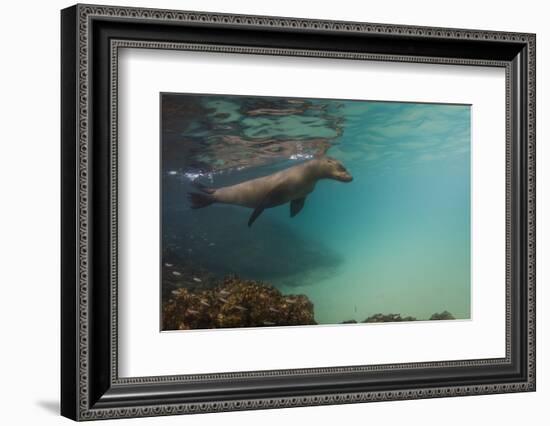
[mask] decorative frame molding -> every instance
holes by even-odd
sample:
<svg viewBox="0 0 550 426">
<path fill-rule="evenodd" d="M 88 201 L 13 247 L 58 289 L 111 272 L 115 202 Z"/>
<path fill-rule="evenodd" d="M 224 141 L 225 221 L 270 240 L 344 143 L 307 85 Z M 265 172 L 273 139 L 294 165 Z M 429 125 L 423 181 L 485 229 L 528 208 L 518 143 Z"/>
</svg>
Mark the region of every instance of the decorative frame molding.
<svg viewBox="0 0 550 426">
<path fill-rule="evenodd" d="M 62 113 L 63 214 L 62 249 L 62 415 L 80 420 L 299 406 L 527 391 L 535 391 L 535 36 L 531 34 L 301 19 L 83 5 L 77 5 L 62 11 Z M 506 358 L 439 362 L 196 375 L 129 378 L 118 378 L 117 277 L 117 127 L 118 49 L 130 47 L 271 55 L 304 56 L 345 59 L 491 66 L 506 68 L 506 254 Z M 515 380 L 483 381 L 466 385 L 399 386 L 394 389 L 361 390 L 330 392 L 274 394 L 267 397 L 240 397 L 233 395 L 207 400 L 183 398 L 170 400 L 162 396 L 162 387 L 189 385 L 220 386 L 222 382 L 235 379 L 255 381 L 277 377 L 293 378 L 313 376 L 326 383 L 334 375 L 355 375 L 391 371 L 469 369 L 488 366 L 507 368 L 518 372 Z M 108 31 L 121 32 L 116 26 L 131 22 L 138 23 L 152 31 L 163 26 L 198 28 L 216 27 L 236 31 L 243 30 L 287 32 L 296 36 L 313 32 L 330 37 L 343 34 L 358 37 L 370 36 L 377 40 L 400 40 L 411 45 L 419 42 L 479 46 L 481 54 L 468 57 L 427 55 L 408 55 L 392 53 L 288 47 L 267 47 L 172 40 L 153 41 L 133 38 L 133 34 L 120 38 L 110 35 L 106 46 L 95 23 L 108 23 Z M 92 156 L 96 167 L 97 158 L 110 158 L 102 167 L 109 178 L 98 178 L 91 161 Z M 108 272 L 93 269 L 102 253 L 108 253 Z M 101 96 L 108 98 L 107 114 L 94 103 Z M 108 135 L 108 147 L 93 143 L 100 134 Z M 484 46 L 497 46 L 502 49 L 488 58 Z M 151 398 L 140 398 L 134 394 L 137 388 L 150 392 Z M 96 237 L 95 229 L 108 227 L 108 236 Z M 98 276 L 108 276 L 108 284 L 97 284 Z M 100 49 L 109 63 L 98 63 Z M 97 303 L 109 308 L 98 312 Z M 98 124 L 101 117 L 110 123 Z"/>
</svg>

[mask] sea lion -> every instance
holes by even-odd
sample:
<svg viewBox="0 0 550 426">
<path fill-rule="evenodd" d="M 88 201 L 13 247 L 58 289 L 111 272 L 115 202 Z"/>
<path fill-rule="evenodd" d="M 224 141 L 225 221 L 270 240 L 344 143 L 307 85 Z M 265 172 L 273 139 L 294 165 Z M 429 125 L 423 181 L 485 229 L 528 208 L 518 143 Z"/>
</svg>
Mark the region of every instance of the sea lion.
<svg viewBox="0 0 550 426">
<path fill-rule="evenodd" d="M 248 227 L 252 225 L 264 209 L 281 205 L 290 202 L 290 216 L 294 217 L 302 210 L 306 196 L 313 191 L 317 182 L 321 179 L 332 179 L 344 182 L 350 182 L 353 178 L 339 161 L 329 157 L 322 157 L 310 160 L 295 166 L 290 167 L 270 175 L 249 180 L 235 185 L 218 188 L 209 188 L 200 184 L 195 185 L 202 193 L 190 192 L 188 196 L 193 209 L 202 208 L 214 203 L 232 204 L 255 209 L 248 220 Z"/>
</svg>

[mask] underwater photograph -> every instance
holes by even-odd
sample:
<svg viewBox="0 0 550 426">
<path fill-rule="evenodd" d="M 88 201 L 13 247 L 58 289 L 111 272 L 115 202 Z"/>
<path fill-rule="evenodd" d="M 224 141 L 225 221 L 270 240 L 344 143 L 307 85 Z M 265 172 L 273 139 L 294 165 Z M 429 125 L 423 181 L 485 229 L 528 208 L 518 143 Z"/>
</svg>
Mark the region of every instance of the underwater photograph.
<svg viewBox="0 0 550 426">
<path fill-rule="evenodd" d="M 367 327 L 369 323 L 470 319 L 471 305 L 470 258 L 470 201 L 471 105 L 455 104 L 204 94 L 160 93 L 161 208 L 161 331 L 177 330 L 353 324 Z"/>
</svg>

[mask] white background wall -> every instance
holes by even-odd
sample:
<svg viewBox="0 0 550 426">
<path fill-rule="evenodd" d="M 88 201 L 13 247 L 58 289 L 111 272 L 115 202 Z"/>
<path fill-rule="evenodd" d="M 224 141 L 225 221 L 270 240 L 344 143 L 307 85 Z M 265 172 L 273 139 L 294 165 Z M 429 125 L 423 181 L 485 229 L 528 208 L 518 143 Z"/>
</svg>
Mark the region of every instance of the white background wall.
<svg viewBox="0 0 550 426">
<path fill-rule="evenodd" d="M 2 4 L 0 67 L 0 103 L 1 107 L 0 136 L 0 320 L 0 416 L 2 424 L 69 424 L 68 420 L 58 416 L 59 390 L 59 80 L 59 9 L 69 6 L 70 2 L 58 0 L 12 2 Z M 547 424 L 550 383 L 549 352 L 550 316 L 545 310 L 550 304 L 550 293 L 546 287 L 550 278 L 550 236 L 547 218 L 550 212 L 550 150 L 547 143 L 550 128 L 547 119 L 550 113 L 548 82 L 550 74 L 550 29 L 543 1 L 470 1 L 451 2 L 416 0 L 366 2 L 356 0 L 318 1 L 279 0 L 267 2 L 248 0 L 212 0 L 106 1 L 102 4 L 111 4 L 182 9 L 435 26 L 537 32 L 538 178 L 537 182 L 538 250 L 538 391 L 534 393 L 412 401 L 201 415 L 178 417 L 110 421 L 101 424 L 125 424 L 250 425 L 308 424 L 435 425 L 465 425 L 486 422 L 503 425 L 532 424 Z"/>
</svg>

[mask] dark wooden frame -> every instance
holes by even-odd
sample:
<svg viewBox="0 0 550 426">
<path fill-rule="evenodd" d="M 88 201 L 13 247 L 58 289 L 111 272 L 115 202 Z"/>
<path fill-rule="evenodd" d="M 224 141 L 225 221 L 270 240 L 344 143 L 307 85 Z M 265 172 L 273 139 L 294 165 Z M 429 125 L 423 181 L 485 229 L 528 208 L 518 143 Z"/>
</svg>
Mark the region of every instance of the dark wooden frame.
<svg viewBox="0 0 550 426">
<path fill-rule="evenodd" d="M 535 35 L 529 34 L 313 20 L 81 5 L 76 5 L 61 12 L 62 86 L 62 177 L 61 414 L 76 420 L 267 408 L 495 393 L 535 390 Z M 117 52 L 120 47 L 135 47 L 323 57 L 357 60 L 384 60 L 502 67 L 506 69 L 507 138 L 506 143 L 506 192 L 507 196 L 506 255 L 506 358 L 369 366 L 353 366 L 185 376 L 119 378 L 117 363 L 117 215 L 116 127 L 117 101 Z"/>
</svg>

